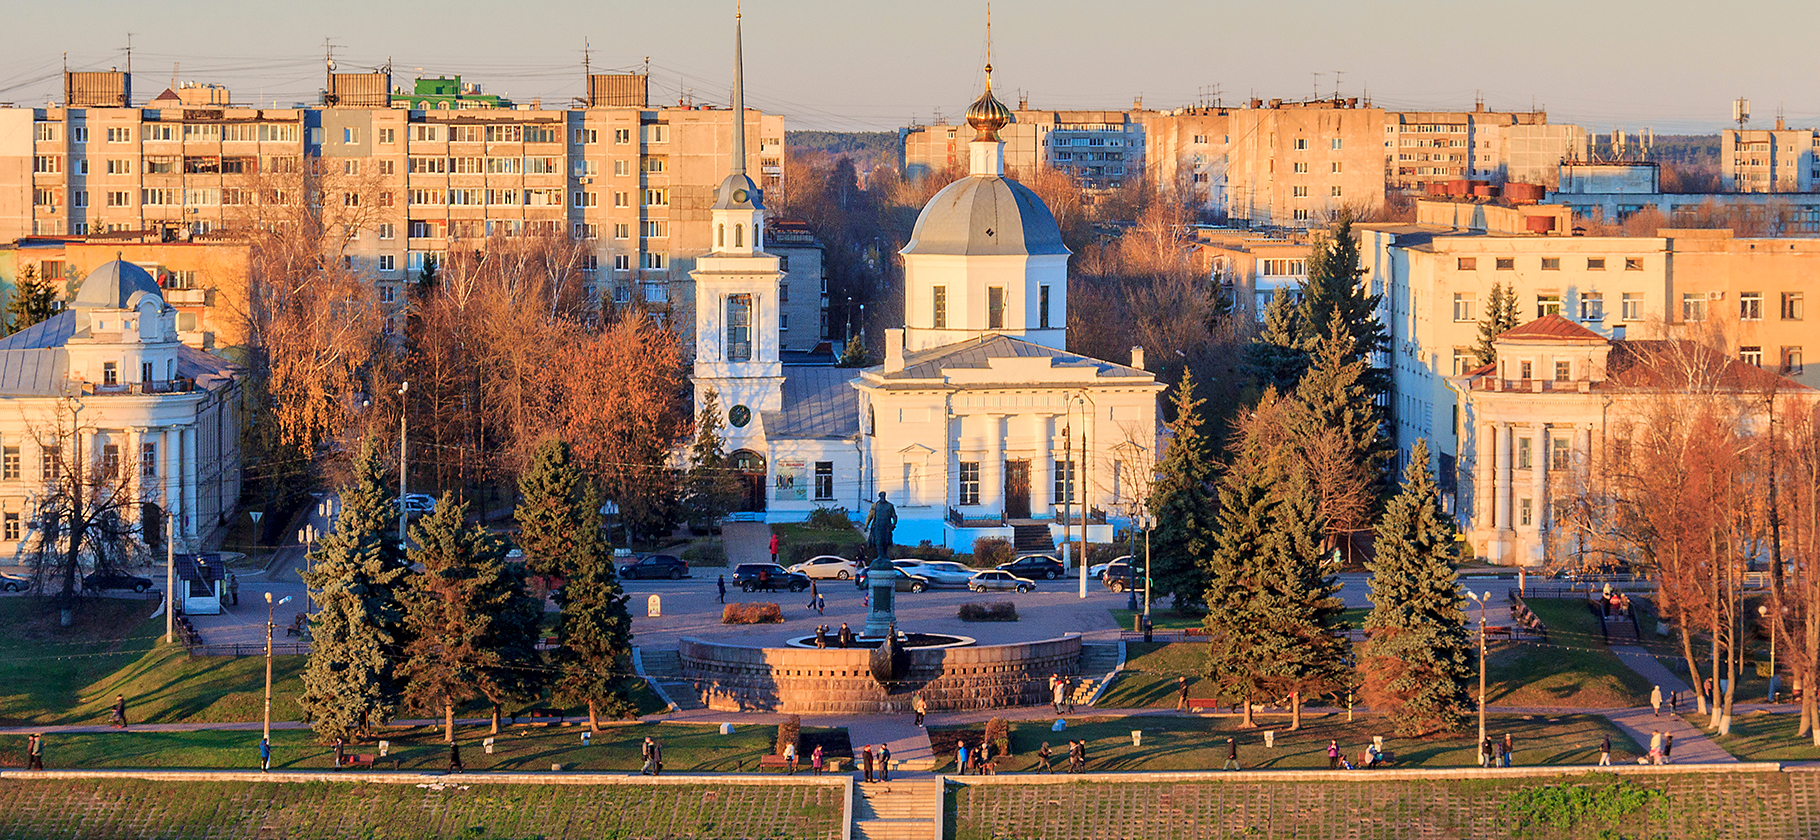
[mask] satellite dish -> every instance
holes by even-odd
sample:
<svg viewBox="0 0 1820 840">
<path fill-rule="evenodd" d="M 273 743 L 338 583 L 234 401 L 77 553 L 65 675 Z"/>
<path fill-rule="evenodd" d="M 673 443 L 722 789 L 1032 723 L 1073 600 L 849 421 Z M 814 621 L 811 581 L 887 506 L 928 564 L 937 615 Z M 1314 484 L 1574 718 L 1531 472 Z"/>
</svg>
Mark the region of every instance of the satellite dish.
<svg viewBox="0 0 1820 840">
<path fill-rule="evenodd" d="M 336 69 L 336 63 L 332 60 L 328 60 L 327 65 L 328 69 L 332 71 Z"/>
</svg>

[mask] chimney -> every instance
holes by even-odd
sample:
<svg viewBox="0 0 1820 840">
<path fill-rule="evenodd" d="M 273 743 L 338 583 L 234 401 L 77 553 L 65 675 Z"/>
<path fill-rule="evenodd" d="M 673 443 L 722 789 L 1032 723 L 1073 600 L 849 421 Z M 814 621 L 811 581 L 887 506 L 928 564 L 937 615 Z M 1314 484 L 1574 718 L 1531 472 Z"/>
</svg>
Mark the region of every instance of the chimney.
<svg viewBox="0 0 1820 840">
<path fill-rule="evenodd" d="M 905 367 L 904 350 L 905 330 L 900 328 L 886 330 L 885 347 L 884 373 L 888 374 L 902 371 Z"/>
<path fill-rule="evenodd" d="M 1145 370 L 1145 352 L 1143 347 L 1134 345 L 1131 349 L 1131 367 L 1141 370 Z"/>
</svg>

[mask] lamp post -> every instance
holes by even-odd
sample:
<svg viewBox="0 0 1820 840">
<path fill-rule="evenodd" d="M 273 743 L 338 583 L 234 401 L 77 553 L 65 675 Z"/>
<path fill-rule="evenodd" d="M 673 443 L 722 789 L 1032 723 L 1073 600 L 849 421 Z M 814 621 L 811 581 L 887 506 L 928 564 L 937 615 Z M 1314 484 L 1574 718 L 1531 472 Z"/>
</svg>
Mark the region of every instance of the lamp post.
<svg viewBox="0 0 1820 840">
<path fill-rule="evenodd" d="M 1777 614 L 1774 620 L 1770 622 L 1771 642 L 1770 674 L 1768 687 L 1767 702 L 1774 703 L 1777 692 L 1776 645 L 1781 615 Z M 1759 605 L 1758 612 L 1761 617 L 1769 617 L 1772 613 L 1767 605 Z"/>
<path fill-rule="evenodd" d="M 268 604 L 268 618 L 265 651 L 265 681 L 263 737 L 269 744 L 271 719 L 273 657 L 273 636 L 275 625 L 275 606 L 290 602 L 292 596 L 286 596 L 274 603 L 272 593 L 267 591 L 264 598 Z"/>
<path fill-rule="evenodd" d="M 1486 638 L 1486 609 L 1492 594 L 1488 591 L 1481 596 L 1468 590 L 1467 597 L 1479 604 L 1481 612 L 1479 628 L 1479 654 L 1478 743 L 1482 746 L 1486 738 L 1486 655 L 1487 651 Z"/>
<path fill-rule="evenodd" d="M 399 503 L 399 529 L 398 538 L 402 549 L 406 541 L 407 531 L 407 511 L 405 506 L 407 485 L 407 416 L 405 400 L 409 385 L 408 380 L 402 382 L 398 392 L 400 396 L 400 446 Z"/>
<path fill-rule="evenodd" d="M 262 511 L 255 510 L 247 512 L 253 524 L 251 538 L 253 559 L 255 567 L 259 566 L 257 551 L 258 547 L 259 531 L 259 523 L 263 515 Z"/>
<path fill-rule="evenodd" d="M 313 611 L 313 596 L 310 591 L 307 579 L 312 567 L 314 544 L 319 537 L 319 533 L 314 525 L 306 523 L 298 535 L 300 544 L 306 549 L 304 581 L 306 588 L 306 612 Z"/>
</svg>

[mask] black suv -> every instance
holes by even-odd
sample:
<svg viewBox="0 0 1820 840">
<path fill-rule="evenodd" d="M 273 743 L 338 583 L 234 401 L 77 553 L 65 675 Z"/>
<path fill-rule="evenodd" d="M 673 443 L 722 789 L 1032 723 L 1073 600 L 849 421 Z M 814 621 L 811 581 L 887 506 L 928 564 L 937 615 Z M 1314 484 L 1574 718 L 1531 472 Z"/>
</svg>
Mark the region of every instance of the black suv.
<svg viewBox="0 0 1820 840">
<path fill-rule="evenodd" d="M 1053 580 L 1061 578 L 1067 572 L 1060 562 L 1050 557 L 1042 555 L 1026 555 L 1008 563 L 998 565 L 995 569 L 1009 572 L 1017 576 L 1034 580 L 1045 579 Z"/>
<path fill-rule="evenodd" d="M 736 567 L 733 574 L 733 583 L 745 592 L 787 590 L 791 592 L 806 591 L 810 586 L 810 579 L 805 575 L 789 572 L 779 565 L 764 563 L 741 564 Z"/>
<path fill-rule="evenodd" d="M 679 580 L 690 575 L 686 561 L 672 555 L 654 554 L 643 557 L 635 562 L 626 564 L 620 567 L 619 574 L 622 579 L 655 579 L 666 578 L 672 580 Z"/>
<path fill-rule="evenodd" d="M 154 585 L 150 579 L 125 574 L 113 573 L 107 574 L 96 572 L 84 577 L 82 583 L 83 589 L 89 591 L 97 591 L 117 589 L 129 589 L 138 593 L 146 592 Z"/>
</svg>

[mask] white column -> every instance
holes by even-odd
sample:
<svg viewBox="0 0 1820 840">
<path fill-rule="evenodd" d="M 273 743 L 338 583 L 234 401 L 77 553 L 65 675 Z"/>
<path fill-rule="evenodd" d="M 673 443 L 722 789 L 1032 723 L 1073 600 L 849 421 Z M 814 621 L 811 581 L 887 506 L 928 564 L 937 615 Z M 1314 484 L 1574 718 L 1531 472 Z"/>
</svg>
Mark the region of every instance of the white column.
<svg viewBox="0 0 1820 840">
<path fill-rule="evenodd" d="M 1495 528 L 1500 531 L 1510 531 L 1512 522 L 1512 433 L 1509 423 L 1500 423 L 1495 425 L 1496 443 L 1496 461 L 1493 494 L 1494 498 Z"/>
<path fill-rule="evenodd" d="M 159 469 L 160 501 L 164 508 L 167 516 L 179 516 L 181 509 L 178 480 L 181 461 L 178 458 L 180 432 L 172 427 L 166 427 L 158 432 L 161 464 Z"/>
<path fill-rule="evenodd" d="M 197 501 L 199 480 L 198 476 L 200 457 L 198 445 L 198 431 L 194 425 L 182 427 L 181 433 L 183 441 L 181 457 L 182 477 L 182 508 L 186 515 L 185 524 L 185 536 L 193 541 L 200 534 L 201 524 L 199 520 Z"/>
<path fill-rule="evenodd" d="M 1478 424 L 1475 442 L 1475 455 L 1472 473 L 1474 496 L 1474 529 L 1489 529 L 1495 526 L 1495 507 L 1494 496 L 1496 460 L 1496 428 L 1491 424 Z"/>
<path fill-rule="evenodd" d="M 1036 458 L 1031 469 L 1031 485 L 1032 515 L 1036 516 L 1044 510 L 1053 513 L 1055 506 L 1053 495 L 1054 461 L 1054 437 L 1060 433 L 1052 425 L 1053 415 L 1039 414 L 1033 417 L 1036 442 Z"/>
<path fill-rule="evenodd" d="M 1531 489 L 1532 497 L 1532 524 L 1535 531 L 1539 534 L 1546 529 L 1547 511 L 1547 471 L 1552 455 L 1552 442 L 1550 438 L 1550 426 L 1545 423 L 1538 423 L 1535 428 L 1536 441 L 1534 453 L 1540 457 L 1534 457 L 1532 461 Z M 1539 548 L 1540 544 L 1539 540 L 1531 549 Z"/>
<path fill-rule="evenodd" d="M 1590 482 L 1592 477 L 1593 463 L 1592 442 L 1593 426 L 1590 422 L 1578 426 L 1576 430 L 1577 437 L 1575 454 L 1576 464 L 1583 472 L 1585 481 Z"/>
<path fill-rule="evenodd" d="M 1006 500 L 1005 491 L 1005 453 L 1003 419 L 1000 415 L 985 414 L 983 420 L 986 449 L 980 467 L 980 505 L 987 507 L 996 505 L 1003 517 Z"/>
</svg>

